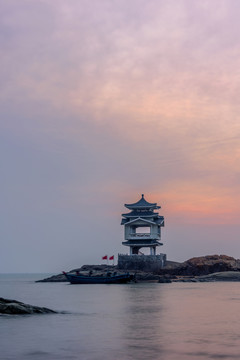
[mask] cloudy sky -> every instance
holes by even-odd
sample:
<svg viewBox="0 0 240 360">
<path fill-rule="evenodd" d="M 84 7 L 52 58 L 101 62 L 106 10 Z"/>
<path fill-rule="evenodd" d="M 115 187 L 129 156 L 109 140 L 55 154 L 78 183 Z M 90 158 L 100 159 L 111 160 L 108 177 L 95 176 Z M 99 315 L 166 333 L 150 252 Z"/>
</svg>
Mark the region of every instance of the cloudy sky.
<svg viewBox="0 0 240 360">
<path fill-rule="evenodd" d="M 163 233 L 164 246 L 160 250 L 172 260 L 183 261 L 190 257 L 211 254 L 225 254 L 240 258 L 240 196 L 239 192 L 240 174 L 240 40 L 240 4 L 238 0 L 54 0 L 0 0 L 0 87 L 1 131 L 0 135 L 1 183 L 0 272 L 56 272 L 89 263 L 101 263 L 102 255 L 124 253 L 129 249 L 122 246 L 123 230 L 120 224 L 125 203 L 136 202 L 144 192 L 146 200 L 159 203 L 166 224 Z"/>
</svg>

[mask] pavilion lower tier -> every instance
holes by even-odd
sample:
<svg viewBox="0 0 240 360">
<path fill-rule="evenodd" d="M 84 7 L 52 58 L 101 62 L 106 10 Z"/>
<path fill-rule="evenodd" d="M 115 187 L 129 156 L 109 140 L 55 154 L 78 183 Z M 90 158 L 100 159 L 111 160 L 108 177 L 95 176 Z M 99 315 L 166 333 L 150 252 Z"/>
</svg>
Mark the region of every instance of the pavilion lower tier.
<svg viewBox="0 0 240 360">
<path fill-rule="evenodd" d="M 139 254 L 140 249 L 143 248 L 150 248 L 150 255 L 156 255 L 156 247 L 159 246 L 164 245 L 156 240 L 147 241 L 141 240 L 136 240 L 134 241 L 128 241 L 122 242 L 123 245 L 131 247 L 130 248 L 130 255 L 137 254 L 135 255 Z"/>
</svg>

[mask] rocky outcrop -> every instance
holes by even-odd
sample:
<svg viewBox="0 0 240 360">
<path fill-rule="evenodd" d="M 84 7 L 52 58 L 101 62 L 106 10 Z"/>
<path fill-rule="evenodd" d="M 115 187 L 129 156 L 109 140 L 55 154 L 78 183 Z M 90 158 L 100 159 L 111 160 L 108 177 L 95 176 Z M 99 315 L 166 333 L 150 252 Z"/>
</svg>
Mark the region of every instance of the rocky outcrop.
<svg viewBox="0 0 240 360">
<path fill-rule="evenodd" d="M 69 271 L 68 273 L 72 273 L 75 274 L 79 272 L 80 272 L 85 275 L 88 275 L 90 271 L 91 272 L 92 272 L 100 274 L 105 274 L 108 272 L 115 272 L 117 267 L 113 265 L 84 265 L 80 268 L 77 268 Z M 35 281 L 37 282 L 66 282 L 68 281 L 65 276 L 64 274 L 59 274 L 40 280 Z"/>
<path fill-rule="evenodd" d="M 122 272 L 129 272 L 137 276 L 136 277 L 137 281 L 150 281 L 169 282 L 176 277 L 185 277 L 186 282 L 189 278 L 193 279 L 195 277 L 203 276 L 215 273 L 230 272 L 240 272 L 240 260 L 237 260 L 232 257 L 224 255 L 209 255 L 201 257 L 195 257 L 181 263 L 170 261 L 166 261 L 166 264 L 164 268 L 157 271 L 144 271 L 129 269 L 122 270 Z M 99 265 L 84 265 L 80 268 L 71 270 L 70 273 L 80 272 L 86 275 L 90 272 L 96 274 L 105 274 L 108 272 L 120 271 L 117 266 Z M 59 274 L 49 278 L 37 281 L 40 282 L 54 282 L 67 281 L 63 274 Z"/>
<path fill-rule="evenodd" d="M 220 272 L 214 273 L 207 275 L 191 277 L 193 276 L 177 276 L 173 279 L 170 281 L 172 282 L 214 282 L 221 281 L 236 282 L 240 281 L 240 272 L 238 271 L 228 271 L 224 272 Z"/>
<path fill-rule="evenodd" d="M 207 275 L 212 273 L 228 271 L 240 271 L 240 260 L 237 260 L 232 257 L 224 255 L 208 255 L 201 257 L 195 257 L 188 260 L 184 262 L 171 267 L 167 266 L 161 271 L 161 274 L 168 274 L 186 276 L 196 276 Z"/>
<path fill-rule="evenodd" d="M 43 314 L 56 313 L 56 312 L 50 309 L 44 307 L 40 307 L 27 304 L 14 300 L 0 298 L 0 314 L 16 315 L 37 314 Z"/>
<path fill-rule="evenodd" d="M 203 282 L 216 281 L 240 281 L 240 272 L 238 271 L 228 271 L 226 272 L 219 272 L 203 276 L 201 276 L 197 277 L 197 281 Z"/>
<path fill-rule="evenodd" d="M 64 274 L 56 274 L 58 275 L 54 275 L 50 277 L 35 281 L 37 282 L 35 283 L 50 282 L 66 282 L 67 280 Z"/>
<path fill-rule="evenodd" d="M 118 274 L 128 272 L 133 275 L 135 276 L 135 280 L 138 281 L 149 281 L 147 282 L 153 281 L 157 282 L 159 279 L 159 275 L 151 272 L 137 271 L 130 270 L 122 271 L 118 270 L 116 266 L 98 265 L 84 265 L 80 268 L 72 270 L 67 273 L 74 273 L 72 274 L 80 273 L 84 275 L 88 275 L 91 271 L 91 275 L 99 276 L 101 275 L 106 276 L 107 273 L 112 272 L 110 273 L 117 272 Z M 60 274 L 58 274 L 35 282 L 64 282 L 68 281 L 65 276 L 66 275 Z"/>
</svg>

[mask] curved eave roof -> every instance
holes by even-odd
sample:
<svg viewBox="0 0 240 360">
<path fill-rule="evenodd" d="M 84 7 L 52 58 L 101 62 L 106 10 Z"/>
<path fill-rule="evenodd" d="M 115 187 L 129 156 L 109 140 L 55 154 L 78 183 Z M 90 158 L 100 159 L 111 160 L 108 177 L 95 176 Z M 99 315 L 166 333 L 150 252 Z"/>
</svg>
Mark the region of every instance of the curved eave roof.
<svg viewBox="0 0 240 360">
<path fill-rule="evenodd" d="M 122 216 L 127 218 L 136 217 L 157 217 L 159 216 L 158 213 L 157 213 L 150 211 L 140 211 L 142 212 L 134 210 L 129 213 L 123 214 L 122 215 Z"/>
<path fill-rule="evenodd" d="M 139 217 L 137 218 L 130 219 L 127 221 L 127 225 L 128 224 L 141 221 L 141 222 L 155 225 L 156 223 L 154 220 L 152 221 L 148 219 L 144 219 L 144 218 Z"/>
<path fill-rule="evenodd" d="M 142 241 L 136 241 L 132 240 L 134 241 L 128 241 L 122 242 L 123 245 L 128 246 L 139 246 L 143 247 L 156 246 L 160 246 L 164 244 L 160 242 L 155 240 L 149 241 L 140 240 Z"/>
<path fill-rule="evenodd" d="M 148 209 L 152 208 L 153 209 L 158 209 L 162 207 L 158 206 L 157 207 L 157 203 L 151 203 L 147 202 L 144 198 L 144 194 L 142 194 L 142 198 L 137 202 L 132 204 L 125 204 L 124 206 L 129 209 L 146 209 L 144 208 Z"/>
<path fill-rule="evenodd" d="M 150 220 L 146 217 L 133 217 L 123 218 L 121 222 L 121 226 L 122 225 L 133 223 L 136 221 L 142 220 L 141 221 L 153 224 L 158 224 L 156 225 L 164 226 L 164 217 L 158 215 L 158 217 L 153 219 L 152 221 Z"/>
</svg>

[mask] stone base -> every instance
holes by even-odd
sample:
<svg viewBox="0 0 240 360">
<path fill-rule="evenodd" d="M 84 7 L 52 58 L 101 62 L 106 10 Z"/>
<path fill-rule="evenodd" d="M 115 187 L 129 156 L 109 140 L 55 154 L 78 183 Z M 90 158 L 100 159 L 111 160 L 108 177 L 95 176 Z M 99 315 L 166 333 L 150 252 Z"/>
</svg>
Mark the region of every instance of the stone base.
<svg viewBox="0 0 240 360">
<path fill-rule="evenodd" d="M 118 254 L 118 269 L 125 270 L 137 270 L 149 272 L 153 272 L 157 271 L 165 266 L 166 260 L 166 254 L 152 255 L 126 255 Z"/>
</svg>

